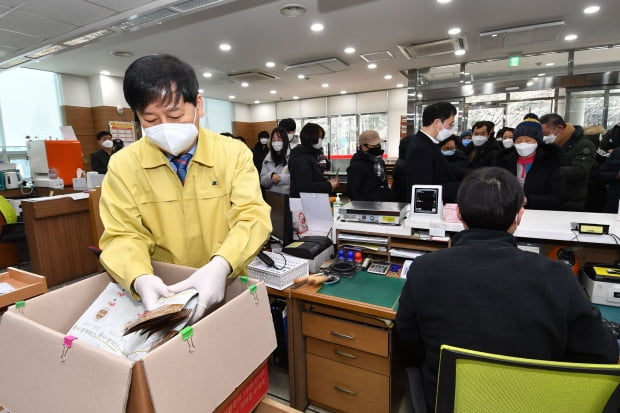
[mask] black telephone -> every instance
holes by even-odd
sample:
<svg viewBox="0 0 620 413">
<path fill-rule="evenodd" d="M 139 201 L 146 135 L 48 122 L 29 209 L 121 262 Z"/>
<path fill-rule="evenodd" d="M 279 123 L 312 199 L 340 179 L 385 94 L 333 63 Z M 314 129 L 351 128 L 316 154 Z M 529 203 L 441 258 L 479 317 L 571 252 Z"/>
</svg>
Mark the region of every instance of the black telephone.
<svg viewBox="0 0 620 413">
<path fill-rule="evenodd" d="M 299 241 L 295 241 L 283 248 L 282 252 L 296 257 L 308 259 L 313 259 L 326 249 L 332 246 L 332 242 L 330 238 L 323 236 L 304 236 Z"/>
</svg>

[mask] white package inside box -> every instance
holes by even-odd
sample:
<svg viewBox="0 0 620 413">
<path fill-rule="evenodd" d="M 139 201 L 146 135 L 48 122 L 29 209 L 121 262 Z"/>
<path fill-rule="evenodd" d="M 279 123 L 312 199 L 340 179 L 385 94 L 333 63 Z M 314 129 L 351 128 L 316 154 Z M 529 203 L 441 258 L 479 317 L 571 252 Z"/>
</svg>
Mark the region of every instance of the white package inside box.
<svg viewBox="0 0 620 413">
<path fill-rule="evenodd" d="M 223 402 L 275 349 L 276 341 L 265 284 L 252 279 L 251 284 L 256 284 L 258 290 L 253 294 L 236 279 L 229 280 L 226 291 L 225 304 L 194 325 L 193 352 L 189 352 L 189 344 L 179 335 L 148 353 L 143 360 L 136 362 L 115 355 L 76 340 L 66 352 L 65 362 L 61 361 L 66 332 L 111 280 L 105 272 L 27 301 L 22 315 L 13 305 L 0 319 L 0 363 L 2 370 L 0 377 L 0 403 L 13 413 L 52 412 L 66 413 L 101 412 L 210 412 Z M 187 277 L 194 269 L 169 264 L 153 263 L 154 270 L 166 283 L 171 284 Z"/>
</svg>

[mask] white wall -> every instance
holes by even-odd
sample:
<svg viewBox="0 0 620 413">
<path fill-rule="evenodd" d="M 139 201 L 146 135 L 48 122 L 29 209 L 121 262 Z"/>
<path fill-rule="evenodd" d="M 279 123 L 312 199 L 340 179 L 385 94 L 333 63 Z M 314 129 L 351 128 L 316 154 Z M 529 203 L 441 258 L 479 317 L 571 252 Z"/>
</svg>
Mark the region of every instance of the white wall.
<svg viewBox="0 0 620 413">
<path fill-rule="evenodd" d="M 127 103 L 124 98 L 123 87 L 123 79 L 116 77 L 100 75 L 100 85 L 102 93 L 103 106 L 117 106 L 130 107 Z"/>
<path fill-rule="evenodd" d="M 400 124 L 401 116 L 407 114 L 407 88 L 400 88 L 398 89 L 393 89 L 389 91 L 388 106 L 388 136 L 387 140 L 388 156 L 391 158 L 398 158 L 398 150 L 400 142 Z"/>
<path fill-rule="evenodd" d="M 251 112 L 250 109 L 250 105 L 238 103 L 233 103 L 233 121 L 246 122 L 252 122 Z"/>
<path fill-rule="evenodd" d="M 60 74 L 62 105 L 87 107 L 91 107 L 91 99 L 88 78 L 66 74 Z"/>
<path fill-rule="evenodd" d="M 251 117 L 251 122 L 258 122 L 273 121 L 277 119 L 276 114 L 276 107 L 274 103 L 266 103 L 264 104 L 255 104 L 250 107 Z"/>
</svg>

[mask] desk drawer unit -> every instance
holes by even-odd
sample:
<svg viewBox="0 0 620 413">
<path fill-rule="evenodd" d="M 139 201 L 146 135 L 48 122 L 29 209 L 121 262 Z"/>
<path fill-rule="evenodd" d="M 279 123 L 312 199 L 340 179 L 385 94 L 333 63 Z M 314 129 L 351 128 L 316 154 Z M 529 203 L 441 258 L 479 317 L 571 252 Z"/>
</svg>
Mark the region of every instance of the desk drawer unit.
<svg viewBox="0 0 620 413">
<path fill-rule="evenodd" d="M 308 311 L 302 314 L 302 327 L 306 345 L 307 386 L 308 398 L 319 405 L 342 412 L 373 412 L 388 412 L 390 408 L 390 364 L 389 335 L 386 329 L 371 326 L 356 322 L 319 314 Z"/>
</svg>

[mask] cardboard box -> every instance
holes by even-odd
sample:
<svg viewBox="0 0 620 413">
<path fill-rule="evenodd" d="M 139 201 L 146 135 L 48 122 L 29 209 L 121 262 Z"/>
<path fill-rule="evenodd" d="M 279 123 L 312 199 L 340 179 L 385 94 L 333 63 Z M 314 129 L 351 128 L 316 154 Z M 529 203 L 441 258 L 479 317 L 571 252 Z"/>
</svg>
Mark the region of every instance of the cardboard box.
<svg viewBox="0 0 620 413">
<path fill-rule="evenodd" d="M 4 294 L 0 294 L 0 309 L 14 304 L 15 302 L 25 300 L 47 292 L 46 278 L 32 273 L 15 268 L 9 267 L 5 273 L 0 273 L 0 282 L 5 282 L 15 288 L 15 291 Z"/>
<path fill-rule="evenodd" d="M 269 301 L 264 283 L 251 280 L 258 290 L 252 295 L 236 278 L 228 281 L 225 304 L 194 325 L 192 341 L 195 349 L 190 352 L 190 343 L 177 336 L 151 351 L 140 362 L 134 362 L 75 340 L 70 348 L 64 347 L 64 336 L 76 320 L 105 287 L 110 280 L 106 272 L 27 301 L 22 315 L 13 306 L 0 319 L 0 363 L 3 372 L 0 376 L 0 403 L 13 413 L 49 412 L 68 413 L 122 413 L 212 412 L 260 366 L 276 347 L 276 339 L 270 312 Z M 185 278 L 195 270 L 169 264 L 154 263 L 154 272 L 169 284 Z M 61 353 L 66 351 L 65 361 L 60 361 Z"/>
</svg>

